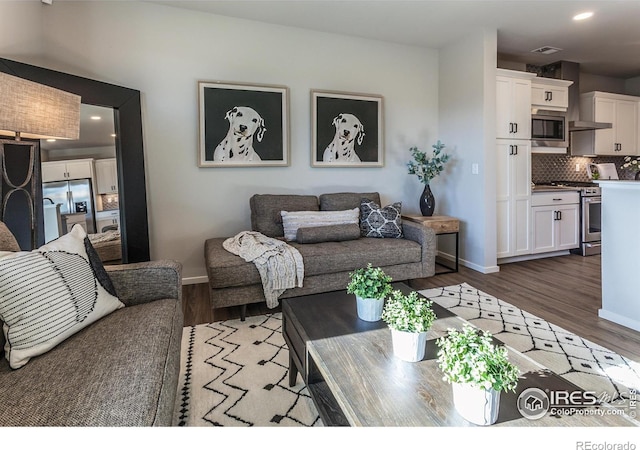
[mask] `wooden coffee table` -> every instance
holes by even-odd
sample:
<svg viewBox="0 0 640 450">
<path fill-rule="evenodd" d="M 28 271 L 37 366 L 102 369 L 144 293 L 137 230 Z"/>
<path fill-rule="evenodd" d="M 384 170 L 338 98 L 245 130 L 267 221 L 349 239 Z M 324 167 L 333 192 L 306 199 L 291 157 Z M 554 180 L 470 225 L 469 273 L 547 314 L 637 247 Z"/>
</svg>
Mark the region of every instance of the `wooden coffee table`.
<svg viewBox="0 0 640 450">
<path fill-rule="evenodd" d="M 324 424 L 328 426 L 465 426 L 472 425 L 456 413 L 452 401 L 451 385 L 444 381 L 436 360 L 437 346 L 434 340 L 444 335 L 449 327 L 460 329 L 466 321 L 434 303 L 437 319 L 428 334 L 427 351 L 424 360 L 414 363 L 401 361 L 393 356 L 390 331 L 384 322 L 365 322 L 357 317 L 355 298 L 345 290 L 282 300 L 284 338 L 289 348 L 289 384 L 294 386 L 299 372 L 307 386 Z M 510 360 L 518 366 L 522 374 L 515 393 L 502 392 L 497 426 L 639 426 L 638 422 L 625 416 L 604 414 L 557 416 L 547 415 L 541 419 L 533 420 L 523 417 L 517 409 L 517 399 L 521 392 L 532 387 L 543 389 L 577 391 L 581 390 L 514 349 L 509 348 Z M 401 282 L 393 285 L 407 294 L 413 290 Z M 613 409 L 605 405 L 597 408 L 604 410 Z"/>
</svg>

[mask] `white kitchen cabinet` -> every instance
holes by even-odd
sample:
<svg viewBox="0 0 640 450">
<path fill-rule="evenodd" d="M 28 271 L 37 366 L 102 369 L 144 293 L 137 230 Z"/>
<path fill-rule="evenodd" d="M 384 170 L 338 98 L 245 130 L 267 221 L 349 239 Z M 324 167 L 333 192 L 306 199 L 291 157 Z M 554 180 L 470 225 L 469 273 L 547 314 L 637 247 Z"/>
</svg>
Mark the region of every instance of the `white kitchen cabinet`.
<svg viewBox="0 0 640 450">
<path fill-rule="evenodd" d="M 531 250 L 530 235 L 531 189 L 531 147 L 529 141 L 498 139 L 496 144 L 497 154 L 496 180 L 497 214 L 497 257 L 502 258 L 530 254 Z"/>
<path fill-rule="evenodd" d="M 116 159 L 114 158 L 109 158 L 107 159 L 100 159 L 95 161 L 95 166 L 97 190 L 98 194 L 110 194 L 118 192 L 118 185 Z"/>
<path fill-rule="evenodd" d="M 538 77 L 531 80 L 531 104 L 532 108 L 562 111 L 567 111 L 569 102 L 569 86 L 574 83 L 572 81 Z"/>
<path fill-rule="evenodd" d="M 42 174 L 42 182 L 59 181 L 65 181 L 74 179 L 93 178 L 93 159 L 80 159 L 76 160 L 72 160 L 47 162 L 42 162 L 41 166 Z"/>
<path fill-rule="evenodd" d="M 496 137 L 499 139 L 522 139 L 526 140 L 530 139 L 531 129 L 531 79 L 535 78 L 535 74 L 531 73 L 514 71 L 502 69 L 498 69 L 496 80 Z"/>
<path fill-rule="evenodd" d="M 531 222 L 532 240 L 532 254 L 574 249 L 579 247 L 580 232 L 579 234 L 580 218 L 579 193 L 574 191 L 565 191 L 567 192 L 537 193 L 532 194 Z"/>
<path fill-rule="evenodd" d="M 119 210 L 109 210 L 105 211 L 98 211 L 96 214 L 96 226 L 97 232 L 102 232 L 104 227 L 113 225 L 117 226 L 118 231 L 120 229 Z"/>
<path fill-rule="evenodd" d="M 572 132 L 571 154 L 576 155 L 634 155 L 639 154 L 639 136 L 638 123 L 640 97 L 594 91 L 580 95 L 580 109 L 581 119 L 599 122 L 611 122 L 613 128 Z"/>
<path fill-rule="evenodd" d="M 62 225 L 62 230 L 63 234 L 70 232 L 74 225 L 79 224 L 84 230 L 86 234 L 87 230 L 86 214 L 82 213 L 75 213 L 73 214 L 66 214 L 62 215 L 61 219 Z"/>
</svg>

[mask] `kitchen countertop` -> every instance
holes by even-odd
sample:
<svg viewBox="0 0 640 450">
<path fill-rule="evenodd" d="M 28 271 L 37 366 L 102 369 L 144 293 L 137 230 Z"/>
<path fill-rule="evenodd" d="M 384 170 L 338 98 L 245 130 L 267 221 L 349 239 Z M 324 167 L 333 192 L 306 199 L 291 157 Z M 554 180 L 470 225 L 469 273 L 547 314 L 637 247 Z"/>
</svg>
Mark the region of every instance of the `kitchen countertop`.
<svg viewBox="0 0 640 450">
<path fill-rule="evenodd" d="M 581 189 L 578 187 L 564 186 L 542 185 L 536 185 L 532 187 L 532 193 L 544 192 L 567 191 L 578 191 Z"/>
</svg>

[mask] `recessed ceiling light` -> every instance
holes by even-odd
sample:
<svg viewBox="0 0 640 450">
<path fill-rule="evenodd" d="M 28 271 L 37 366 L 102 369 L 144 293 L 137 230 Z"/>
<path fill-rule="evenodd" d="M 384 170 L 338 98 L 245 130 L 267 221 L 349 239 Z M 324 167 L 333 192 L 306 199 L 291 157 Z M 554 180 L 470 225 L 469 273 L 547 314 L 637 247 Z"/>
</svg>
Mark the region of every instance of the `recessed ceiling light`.
<svg viewBox="0 0 640 450">
<path fill-rule="evenodd" d="M 90 116 L 91 120 L 101 120 L 101 117 L 99 116 L 91 116 L 91 118 Z"/>
<path fill-rule="evenodd" d="M 584 20 L 592 17 L 594 13 L 592 12 L 584 12 L 579 14 L 578 14 L 573 17 L 573 20 L 578 21 Z"/>
<path fill-rule="evenodd" d="M 56 139 L 53 139 L 49 138 L 51 139 L 46 139 L 47 142 L 56 142 Z"/>
</svg>

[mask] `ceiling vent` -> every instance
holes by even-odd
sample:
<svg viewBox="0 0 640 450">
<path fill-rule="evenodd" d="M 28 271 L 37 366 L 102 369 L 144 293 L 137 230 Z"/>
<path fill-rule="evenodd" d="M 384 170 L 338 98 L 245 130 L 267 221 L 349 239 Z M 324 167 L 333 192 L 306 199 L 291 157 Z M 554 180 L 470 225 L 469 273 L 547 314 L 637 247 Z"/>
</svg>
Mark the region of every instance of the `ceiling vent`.
<svg viewBox="0 0 640 450">
<path fill-rule="evenodd" d="M 544 46 L 537 49 L 532 50 L 531 52 L 534 53 L 539 53 L 548 55 L 551 54 L 555 53 L 562 50 L 562 49 L 549 46 Z"/>
</svg>

